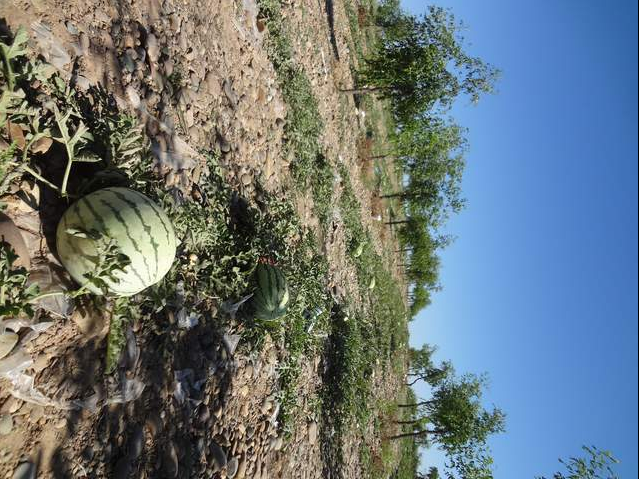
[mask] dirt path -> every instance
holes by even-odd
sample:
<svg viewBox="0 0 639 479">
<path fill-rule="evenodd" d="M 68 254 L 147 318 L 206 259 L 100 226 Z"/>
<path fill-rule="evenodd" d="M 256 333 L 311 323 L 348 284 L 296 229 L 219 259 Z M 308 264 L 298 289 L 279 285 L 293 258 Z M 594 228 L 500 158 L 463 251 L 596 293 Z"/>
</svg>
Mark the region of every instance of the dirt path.
<svg viewBox="0 0 639 479">
<path fill-rule="evenodd" d="M 279 360 L 284 345 L 267 343 L 259 354 L 234 349 L 234 336 L 205 328 L 176 332 L 169 337 L 155 334 L 161 324 L 150 327 L 134 323 L 129 336 L 128 373 L 146 385 L 137 401 L 115 402 L 92 412 L 90 402 L 112 399 L 109 381 L 97 374 L 96 359 L 104 356 L 105 321 L 92 324 L 78 311 L 70 321 L 58 320 L 26 349 L 36 362 L 28 369 L 41 393 L 62 405 L 82 400 L 84 408 L 68 410 L 26 402 L 11 396 L 5 383 L 0 390 L 0 416 L 11 418 L 10 434 L 0 436 L 0 477 L 9 477 L 24 464 L 38 464 L 40 478 L 94 477 L 321 478 L 325 469 L 318 434 L 318 394 L 323 366 L 319 357 L 307 358 L 299 383 L 300 411 L 287 437 L 282 434 L 277 423 L 279 408 L 276 395 Z M 0 6 L 0 15 L 14 32 L 18 25 L 28 26 L 34 47 L 80 90 L 99 83 L 143 121 L 166 184 L 188 190 L 204 168 L 198 149 L 217 149 L 230 172 L 228 181 L 250 196 L 253 177 L 260 174 L 269 190 L 282 191 L 289 185 L 288 164 L 282 153 L 286 108 L 263 44 L 265 32 L 254 1 L 202 0 L 135 0 L 47 1 L 5 0 Z M 338 89 L 352 85 L 346 13 L 340 3 L 305 0 L 283 11 L 295 29 L 294 53 L 312 82 L 325 128 L 321 143 L 333 165 L 345 165 L 363 208 L 362 223 L 374 233 L 375 249 L 381 254 L 386 247 L 379 237 L 380 225 L 371 218 L 371 197 L 360 176 L 356 149 L 363 130 L 362 115 Z M 331 265 L 331 283 L 346 293 L 356 287 L 355 271 L 346 267 L 343 227 L 337 218 L 324 246 Z M 343 477 L 360 478 L 359 450 L 362 439 L 354 433 L 343 444 L 347 466 Z M 17 201 L 9 207 L 23 210 L 21 228 L 38 231 L 37 212 Z M 380 374 L 373 389 L 381 401 L 392 396 L 397 384 L 384 380 Z M 31 239 L 35 244 L 41 238 L 35 233 Z"/>
</svg>

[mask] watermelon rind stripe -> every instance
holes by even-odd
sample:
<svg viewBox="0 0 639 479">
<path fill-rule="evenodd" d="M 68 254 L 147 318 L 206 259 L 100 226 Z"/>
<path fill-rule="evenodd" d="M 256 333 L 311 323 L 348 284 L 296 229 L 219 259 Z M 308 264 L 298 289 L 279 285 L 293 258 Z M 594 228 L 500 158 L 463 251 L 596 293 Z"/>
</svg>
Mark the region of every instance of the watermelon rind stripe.
<svg viewBox="0 0 639 479">
<path fill-rule="evenodd" d="M 149 281 L 153 282 L 153 278 L 151 272 L 146 256 L 138 243 L 131 233 L 129 226 L 120 213 L 110 202 L 103 199 L 100 199 L 101 204 L 110 210 L 118 221 L 121 223 L 125 231 L 127 237 L 130 241 L 136 251 L 141 257 L 144 264 Z M 134 273 L 141 281 L 143 285 L 147 282 L 142 279 L 132 263 L 129 266 Z"/>
<path fill-rule="evenodd" d="M 77 206 L 82 201 L 81 205 L 85 207 L 102 227 L 102 231 L 100 233 L 110 237 L 113 237 L 102 218 L 96 210 L 93 204 L 86 197 L 76 203 Z M 125 268 L 124 272 L 116 272 L 117 279 L 117 283 L 110 281 L 106 281 L 111 284 L 117 284 L 116 289 L 120 290 L 123 282 L 129 283 L 133 288 L 137 288 L 137 284 L 126 277 L 128 271 L 131 271 L 138 280 L 144 283 L 143 279 L 133 267 L 130 265 Z M 82 218 L 82 211 L 79 207 L 76 211 L 77 218 L 81 220 L 82 224 L 91 224 Z M 97 256 L 95 257 L 90 257 L 93 264 L 92 268 L 94 269 L 98 262 Z M 84 257 L 88 257 L 88 255 L 83 255 Z"/>
<path fill-rule="evenodd" d="M 131 200 L 127 199 L 125 195 L 112 189 L 112 193 L 120 200 L 129 206 L 134 212 L 137 217 L 140 221 L 144 230 L 147 234 L 154 252 L 154 260 L 155 270 L 152 278 L 157 278 L 159 263 L 159 244 L 155 240 L 150 226 L 145 222 L 143 217 L 137 204 Z M 156 213 L 161 222 L 162 218 Z M 145 258 L 145 265 L 147 264 Z M 150 269 L 149 274 L 150 276 Z"/>
<path fill-rule="evenodd" d="M 175 236 L 173 232 L 172 233 L 173 228 L 171 224 L 169 223 L 170 228 L 165 224 L 165 220 L 169 220 L 166 215 L 155 203 L 145 196 L 137 191 L 132 190 L 130 191 L 138 196 L 138 197 L 152 208 L 160 220 L 160 223 L 165 232 L 166 236 L 167 244 L 172 244 L 175 240 Z"/>
<path fill-rule="evenodd" d="M 110 237 L 114 237 L 108 229 L 104 221 L 95 209 L 93 205 L 90 200 L 85 197 L 82 202 L 82 205 L 86 207 L 91 213 L 98 222 L 104 229 L 101 233 L 108 235 Z M 135 268 L 131 264 L 126 267 L 125 271 L 131 271 L 136 278 L 140 281 L 141 284 L 146 284 L 146 283 Z M 108 207 L 110 206 L 102 200 L 103 205 L 112 211 L 114 210 Z M 135 244 L 134 246 L 137 251 L 138 249 Z M 124 224 L 120 217 L 119 221 L 120 221 Z"/>
</svg>

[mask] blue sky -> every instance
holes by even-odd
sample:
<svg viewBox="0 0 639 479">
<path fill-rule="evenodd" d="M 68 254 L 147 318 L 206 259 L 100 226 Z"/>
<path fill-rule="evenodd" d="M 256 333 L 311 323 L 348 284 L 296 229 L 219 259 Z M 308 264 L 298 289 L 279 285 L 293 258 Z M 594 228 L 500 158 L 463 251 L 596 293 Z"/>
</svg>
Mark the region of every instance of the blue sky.
<svg viewBox="0 0 639 479">
<path fill-rule="evenodd" d="M 459 238 L 442 256 L 441 282 L 445 288 L 412 324 L 411 343 L 416 346 L 426 342 L 439 345 L 438 359 L 452 359 L 458 371 L 489 372 L 492 382 L 487 398 L 508 413 L 508 432 L 491 441 L 496 463 L 495 479 L 531 478 L 559 470 L 558 458 L 578 454 L 583 443 L 612 450 L 622 462 L 618 468 L 621 478 L 637 477 L 637 96 L 637 2 L 604 3 L 591 1 L 445 1 L 433 3 L 449 7 L 466 25 L 470 51 L 504 70 L 497 95 L 483 98 L 476 107 L 462 102 L 452 111 L 457 122 L 469 128 L 470 149 L 464 187 L 469 207 L 448 224 L 448 231 Z M 403 0 L 405 9 L 422 13 L 427 2 Z M 431 451 L 424 453 L 424 466 L 441 463 L 441 456 Z"/>
</svg>

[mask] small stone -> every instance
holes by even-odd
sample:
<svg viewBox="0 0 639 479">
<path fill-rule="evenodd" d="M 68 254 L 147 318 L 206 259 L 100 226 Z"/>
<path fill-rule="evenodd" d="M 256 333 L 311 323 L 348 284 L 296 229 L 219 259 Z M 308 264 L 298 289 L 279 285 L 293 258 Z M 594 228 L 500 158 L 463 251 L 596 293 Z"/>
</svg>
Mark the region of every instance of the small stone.
<svg viewBox="0 0 639 479">
<path fill-rule="evenodd" d="M 37 467 L 32 463 L 28 461 L 22 463 L 18 465 L 13 474 L 12 479 L 36 479 Z"/>
<path fill-rule="evenodd" d="M 245 458 L 243 457 L 239 462 L 236 474 L 234 479 L 244 479 L 246 475 L 247 466 L 247 462 Z"/>
<path fill-rule="evenodd" d="M 165 451 L 163 462 L 163 473 L 165 473 L 166 477 L 172 478 L 177 477 L 178 473 L 178 459 L 174 444 L 171 442 L 168 447 Z"/>
<path fill-rule="evenodd" d="M 13 349 L 19 340 L 19 336 L 12 332 L 7 332 L 0 334 L 0 359 L 8 355 Z"/>
<path fill-rule="evenodd" d="M 143 427 L 139 425 L 137 425 L 134 430 L 129 443 L 129 449 L 128 453 L 129 457 L 133 460 L 137 459 L 141 454 L 144 448 L 145 439 Z"/>
<path fill-rule="evenodd" d="M 227 458 L 225 453 L 221 446 L 219 446 L 216 442 L 212 442 L 210 446 L 210 451 L 212 458 L 213 464 L 215 471 L 219 471 L 225 467 L 227 463 Z"/>
<path fill-rule="evenodd" d="M 189 128 L 193 126 L 195 122 L 194 117 L 194 112 L 192 108 L 191 108 L 184 113 L 184 118 L 187 128 Z"/>
<path fill-rule="evenodd" d="M 30 413 L 28 417 L 30 422 L 35 423 L 36 423 L 43 417 L 44 413 L 44 408 L 41 406 L 37 405 L 33 405 Z"/>
<path fill-rule="evenodd" d="M 174 63 L 171 59 L 167 59 L 163 64 L 164 68 L 164 72 L 167 77 L 171 76 L 174 70 Z"/>
<path fill-rule="evenodd" d="M 228 461 L 227 466 L 226 474 L 229 479 L 234 479 L 237 474 L 238 470 L 239 462 L 237 458 L 233 457 Z"/>
<path fill-rule="evenodd" d="M 104 319 L 99 312 L 85 308 L 76 308 L 71 315 L 72 320 L 83 334 L 90 337 L 95 335 L 103 329 L 104 323 Z"/>
<path fill-rule="evenodd" d="M 232 106 L 236 106 L 238 103 L 238 96 L 233 90 L 231 83 L 227 78 L 224 82 L 223 87 L 224 92 Z"/>
<path fill-rule="evenodd" d="M 261 413 L 265 415 L 269 413 L 273 407 L 273 403 L 269 398 L 265 399 L 261 407 Z"/>
<path fill-rule="evenodd" d="M 209 408 L 203 405 L 199 407 L 198 420 L 201 424 L 205 424 L 208 420 L 210 417 L 210 412 Z"/>
<path fill-rule="evenodd" d="M 253 179 L 252 175 L 248 174 L 249 173 L 244 173 L 241 177 L 241 181 L 244 186 L 247 186 L 251 184 Z"/>
<path fill-rule="evenodd" d="M 146 41 L 146 47 L 147 51 L 150 61 L 155 62 L 159 59 L 160 53 L 159 45 L 157 38 L 152 34 L 148 34 Z"/>
<path fill-rule="evenodd" d="M 269 442 L 269 448 L 274 451 L 280 451 L 283 445 L 283 441 L 281 437 L 275 437 L 277 438 L 272 438 Z"/>
<path fill-rule="evenodd" d="M 128 479 L 132 468 L 131 462 L 128 457 L 125 456 L 120 458 L 116 464 L 114 471 L 114 479 Z"/>
<path fill-rule="evenodd" d="M 239 395 L 242 397 L 246 397 L 249 393 L 249 386 L 247 385 L 243 385 L 239 390 Z"/>
<path fill-rule="evenodd" d="M 83 53 L 87 53 L 89 49 L 90 45 L 90 41 L 88 36 L 85 32 L 81 32 L 79 38 L 80 46 L 83 52 Z"/>
<path fill-rule="evenodd" d="M 77 35 L 79 32 L 76 26 L 72 23 L 70 21 L 66 21 L 65 24 L 65 26 L 68 32 L 73 35 Z"/>
<path fill-rule="evenodd" d="M 308 426 L 308 439 L 310 444 L 313 445 L 316 443 L 317 439 L 317 423 L 315 422 L 311 422 Z"/>
<path fill-rule="evenodd" d="M 13 421 L 12 416 L 7 414 L 8 415 L 4 415 L 0 416 L 0 435 L 6 435 L 10 434 L 13 428 Z"/>
<path fill-rule="evenodd" d="M 213 413 L 215 417 L 219 419 L 221 417 L 223 408 L 222 407 L 221 405 L 217 405 Z"/>
<path fill-rule="evenodd" d="M 169 18 L 171 29 L 175 31 L 175 32 L 179 32 L 180 30 L 181 24 L 181 20 L 176 14 L 172 14 Z"/>
<path fill-rule="evenodd" d="M 131 73 L 135 71 L 135 63 L 133 58 L 127 53 L 125 53 L 122 57 L 122 64 L 125 69 L 129 72 Z M 126 51 L 130 51 L 134 50 L 130 49 Z"/>
<path fill-rule="evenodd" d="M 163 423 L 161 418 L 159 414 L 152 412 L 146 420 L 145 426 L 153 438 L 161 432 L 163 428 Z"/>
</svg>

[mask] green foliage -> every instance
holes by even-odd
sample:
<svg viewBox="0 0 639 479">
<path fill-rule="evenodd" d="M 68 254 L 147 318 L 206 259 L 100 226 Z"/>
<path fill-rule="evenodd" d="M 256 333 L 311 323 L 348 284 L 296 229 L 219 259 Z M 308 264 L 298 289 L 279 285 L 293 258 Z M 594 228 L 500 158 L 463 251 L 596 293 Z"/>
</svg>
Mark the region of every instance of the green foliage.
<svg viewBox="0 0 639 479">
<path fill-rule="evenodd" d="M 481 404 L 482 393 L 486 383 L 485 377 L 477 377 L 473 375 L 465 375 L 458 379 L 450 376 L 445 380 L 434 390 L 432 400 L 426 405 L 426 414 L 436 433 L 437 441 L 446 452 L 453 452 L 469 444 L 479 443 L 484 444 L 489 435 L 505 431 L 505 416 L 503 412 L 496 408 L 491 411 L 485 410 Z"/>
<path fill-rule="evenodd" d="M 28 284 L 29 276 L 29 272 L 23 267 L 16 267 L 15 263 L 18 257 L 12 247 L 4 241 L 0 241 L 0 319 L 5 317 L 22 315 L 33 316 L 33 309 L 30 303 L 38 295 L 39 291 L 37 284 Z"/>
<path fill-rule="evenodd" d="M 93 240 L 96 247 L 96 252 L 97 258 L 95 262 L 95 270 L 85 273 L 84 276 L 87 280 L 79 289 L 68 293 L 70 297 L 77 297 L 82 295 L 91 294 L 90 287 L 94 287 L 105 295 L 109 295 L 109 287 L 108 282 L 114 282 L 118 280 L 116 273 L 123 272 L 130 263 L 129 257 L 123 253 L 119 245 L 113 238 L 107 237 L 95 230 L 87 231 L 77 228 L 73 229 L 68 229 L 65 233 L 81 238 L 87 238 Z"/>
<path fill-rule="evenodd" d="M 572 457 L 567 460 L 559 459 L 560 463 L 564 466 L 565 471 L 553 474 L 552 479 L 618 479 L 617 475 L 613 469 L 613 465 L 619 462 L 609 451 L 604 451 L 600 450 L 594 446 L 582 446 L 585 456 L 583 457 Z M 543 476 L 537 479 L 545 479 Z"/>
<path fill-rule="evenodd" d="M 466 93 L 475 103 L 481 94 L 493 91 L 493 86 L 499 72 L 478 58 L 466 54 L 463 47 L 464 41 L 460 34 L 461 25 L 457 24 L 452 14 L 443 8 L 431 6 L 422 18 L 397 13 L 397 11 L 385 17 L 390 23 L 386 28 L 377 51 L 367 59 L 366 64 L 360 73 L 361 82 L 370 85 L 392 100 L 394 115 L 400 125 L 406 124 L 415 117 L 435 107 L 447 109 L 458 95 Z"/>
<path fill-rule="evenodd" d="M 140 310 L 138 305 L 129 297 L 122 297 L 114 299 L 110 316 L 109 331 L 107 338 L 107 345 L 105 363 L 105 370 L 107 374 L 114 372 L 118 364 L 122 351 L 126 344 L 126 327 L 135 319 L 140 317 Z"/>
<path fill-rule="evenodd" d="M 437 347 L 425 344 L 419 349 L 409 348 L 409 370 L 407 374 L 409 378 L 409 386 L 413 385 L 418 381 L 423 381 L 432 387 L 437 387 L 448 378 L 454 374 L 454 369 L 451 363 L 447 361 L 438 366 L 435 365 L 432 358 L 433 354 L 437 351 Z"/>
</svg>

